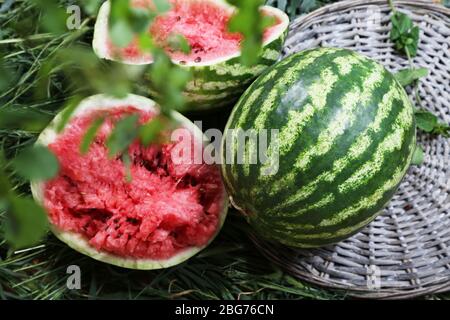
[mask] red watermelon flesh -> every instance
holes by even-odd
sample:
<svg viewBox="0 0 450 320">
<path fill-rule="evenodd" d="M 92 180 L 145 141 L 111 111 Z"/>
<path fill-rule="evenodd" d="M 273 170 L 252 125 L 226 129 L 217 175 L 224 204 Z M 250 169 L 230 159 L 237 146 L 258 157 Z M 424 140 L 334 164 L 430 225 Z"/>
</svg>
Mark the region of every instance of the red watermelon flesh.
<svg viewBox="0 0 450 320">
<path fill-rule="evenodd" d="M 150 27 L 149 32 L 152 36 L 155 42 L 164 47 L 167 54 L 175 61 L 190 63 L 202 63 L 213 61 L 222 57 L 232 56 L 240 51 L 241 42 L 243 38 L 241 34 L 237 33 L 230 33 L 228 30 L 228 24 L 232 14 L 223 7 L 211 1 L 203 0 L 170 0 L 172 7 L 170 11 L 156 18 Z M 129 62 L 147 62 L 151 61 L 151 57 L 141 52 L 136 40 L 125 48 L 121 49 L 114 46 L 108 39 L 110 56 L 117 56 Z M 190 46 L 191 50 L 190 54 L 185 54 L 178 50 L 171 48 L 168 44 L 174 35 L 182 35 L 187 41 Z M 264 33 L 264 40 L 270 36 L 281 22 L 279 18 L 271 15 L 274 19 L 273 25 L 267 28 Z M 133 1 L 135 6 L 143 8 L 149 5 L 149 1 L 141 0 L 137 1 Z M 269 15 L 263 8 L 262 15 Z"/>
<path fill-rule="evenodd" d="M 167 259 L 190 247 L 206 245 L 216 233 L 219 227 L 224 193 L 219 171 L 217 166 L 193 163 L 191 156 L 186 152 L 183 157 L 192 161 L 174 161 L 175 148 L 183 150 L 191 140 L 182 138 L 178 141 L 152 145 L 145 147 L 136 140 L 129 149 L 131 180 L 127 180 L 127 169 L 120 156 L 110 160 L 105 142 L 114 127 L 115 123 L 125 115 L 138 112 L 141 122 L 147 121 L 153 117 L 151 113 L 136 109 L 132 106 L 126 106 L 108 111 L 95 111 L 74 118 L 64 132 L 49 147 L 59 159 L 61 169 L 58 176 L 44 185 L 44 203 L 52 223 L 62 230 L 81 234 L 88 240 L 89 244 L 101 252 L 107 252 L 121 257 L 157 259 Z M 87 129 L 96 118 L 107 115 L 87 155 L 82 155 L 78 150 Z M 188 130 L 184 130 L 187 134 L 192 135 Z"/>
</svg>

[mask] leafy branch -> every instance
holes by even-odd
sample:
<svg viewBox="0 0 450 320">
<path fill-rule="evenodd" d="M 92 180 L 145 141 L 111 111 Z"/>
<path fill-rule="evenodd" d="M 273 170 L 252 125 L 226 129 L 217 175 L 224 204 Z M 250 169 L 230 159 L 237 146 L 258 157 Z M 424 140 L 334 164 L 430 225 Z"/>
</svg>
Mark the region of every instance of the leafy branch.
<svg viewBox="0 0 450 320">
<path fill-rule="evenodd" d="M 0 152 L 0 210 L 6 212 L 6 218 L 4 228 L 5 238 L 18 249 L 27 247 L 35 244 L 45 235 L 48 229 L 46 213 L 43 208 L 28 197 L 24 197 L 20 195 L 15 191 L 8 178 L 5 170 L 6 166 L 6 162 L 4 158 L 3 152 Z M 23 172 L 33 170 L 27 167 L 27 162 L 34 160 L 32 159 L 25 159 L 25 155 L 19 158 L 13 163 L 21 175 Z M 37 150 L 33 148 L 28 148 L 26 152 L 29 156 L 33 153 L 38 155 L 37 159 L 45 161 L 55 156 L 42 150 Z M 49 172 L 27 172 L 26 174 L 30 173 L 38 178 L 44 178 L 48 176 Z M 58 170 L 56 165 L 53 170 Z"/>
<path fill-rule="evenodd" d="M 412 63 L 411 58 L 416 56 L 418 47 L 419 37 L 420 31 L 419 27 L 414 25 L 410 17 L 402 12 L 397 11 L 393 4 L 393 0 L 389 0 L 389 5 L 393 13 L 391 17 L 392 28 L 390 34 L 390 38 L 394 43 L 397 50 L 406 54 L 410 63 Z"/>
<path fill-rule="evenodd" d="M 437 117 L 422 107 L 422 101 L 419 92 L 419 79 L 428 75 L 428 68 L 415 68 L 412 58 L 417 55 L 420 31 L 419 27 L 415 26 L 411 18 L 407 15 L 397 10 L 394 5 L 392 0 L 388 0 L 392 13 L 391 19 L 392 27 L 390 33 L 390 38 L 393 42 L 397 51 L 406 55 L 409 63 L 409 68 L 399 71 L 395 76 L 401 85 L 405 86 L 412 85 L 418 105 L 422 108 L 415 110 L 416 123 L 418 128 L 431 134 L 442 135 L 446 137 L 450 137 L 450 126 L 439 121 Z"/>
</svg>

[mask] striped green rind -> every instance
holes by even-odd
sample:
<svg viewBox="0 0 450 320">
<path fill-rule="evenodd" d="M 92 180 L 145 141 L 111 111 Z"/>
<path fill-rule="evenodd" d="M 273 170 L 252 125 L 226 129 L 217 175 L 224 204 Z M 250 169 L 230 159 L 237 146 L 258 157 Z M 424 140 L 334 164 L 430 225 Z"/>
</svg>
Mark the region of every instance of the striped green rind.
<svg viewBox="0 0 450 320">
<path fill-rule="evenodd" d="M 415 126 L 412 106 L 403 88 L 388 71 L 376 62 L 349 50 L 332 48 L 323 48 L 304 51 L 289 57 L 266 70 L 249 88 L 238 102 L 227 124 L 225 136 L 233 129 L 278 129 L 279 171 L 271 176 L 263 174 L 268 166 L 260 163 L 252 164 L 246 158 L 243 164 L 226 163 L 225 152 L 230 149 L 234 160 L 238 150 L 243 147 L 248 155 L 259 153 L 258 144 L 239 145 L 238 140 L 229 137 L 224 139 L 222 172 L 226 186 L 234 204 L 248 217 L 248 221 L 262 234 L 285 244 L 300 247 L 312 247 L 335 243 L 350 236 L 372 221 L 392 197 L 409 166 L 415 146 Z M 269 134 L 268 152 L 276 155 L 277 145 Z"/>
<path fill-rule="evenodd" d="M 280 21 L 271 35 L 264 41 L 258 64 L 250 67 L 242 65 L 239 51 L 228 57 L 219 57 L 216 61 L 196 63 L 182 63 L 178 61 L 172 61 L 180 67 L 190 71 L 192 76 L 183 93 L 186 103 L 184 111 L 207 110 L 232 105 L 238 100 L 240 96 L 256 77 L 279 59 L 281 50 L 288 32 L 289 18 L 284 12 L 276 8 L 263 5 L 262 9 L 274 16 Z M 102 59 L 115 60 L 107 54 L 106 44 L 110 6 L 107 0 L 100 9 L 94 32 L 93 47 L 96 54 Z M 162 97 L 147 75 L 138 85 L 140 92 L 145 92 L 157 101 Z M 223 0 L 203 0 L 217 4 L 232 12 L 235 8 Z M 151 61 L 143 62 L 120 61 L 121 63 L 145 65 L 151 65 Z"/>
<path fill-rule="evenodd" d="M 234 104 L 250 84 L 266 69 L 276 63 L 279 58 L 282 47 L 287 34 L 287 27 L 278 37 L 263 47 L 260 60 L 257 65 L 249 67 L 243 65 L 240 60 L 240 56 L 232 58 L 226 61 L 206 66 L 180 66 L 190 71 L 192 75 L 192 79 L 187 85 L 183 93 L 186 103 L 186 109 L 193 110 L 212 109 Z M 149 83 L 149 92 L 151 96 L 158 100 L 159 96 L 158 92 L 154 88 L 150 81 Z"/>
</svg>

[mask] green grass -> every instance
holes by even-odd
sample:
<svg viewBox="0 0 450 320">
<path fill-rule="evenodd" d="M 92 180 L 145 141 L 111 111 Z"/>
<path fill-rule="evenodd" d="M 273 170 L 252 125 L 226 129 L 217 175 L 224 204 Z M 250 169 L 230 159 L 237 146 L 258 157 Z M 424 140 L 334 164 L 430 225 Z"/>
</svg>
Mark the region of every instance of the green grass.
<svg viewBox="0 0 450 320">
<path fill-rule="evenodd" d="M 101 263 L 79 254 L 51 236 L 43 242 L 43 245 L 28 251 L 7 256 L 7 245 L 2 245 L 0 264 L 0 298 L 36 299 L 99 299 L 112 298 L 135 299 L 291 299 L 307 298 L 318 299 L 343 298 L 342 294 L 336 294 L 307 286 L 282 273 L 274 267 L 258 254 L 242 229 L 244 223 L 236 215 L 232 214 L 219 238 L 207 249 L 189 261 L 173 268 L 159 271 L 135 271 L 118 268 Z M 82 290 L 69 290 L 66 285 L 67 277 L 66 270 L 69 265 L 76 265 L 81 268 Z"/>
</svg>

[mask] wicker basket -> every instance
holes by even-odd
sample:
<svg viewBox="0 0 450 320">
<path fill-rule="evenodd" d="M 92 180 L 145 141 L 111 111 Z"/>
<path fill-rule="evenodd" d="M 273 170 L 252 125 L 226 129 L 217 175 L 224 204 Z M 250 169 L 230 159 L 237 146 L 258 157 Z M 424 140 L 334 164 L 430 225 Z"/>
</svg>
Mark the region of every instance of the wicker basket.
<svg viewBox="0 0 450 320">
<path fill-rule="evenodd" d="M 266 242 L 253 235 L 253 239 L 264 255 L 292 275 L 312 283 L 329 288 L 345 290 L 351 296 L 369 298 L 406 298 L 450 290 L 450 143 L 448 139 L 419 133 L 419 142 L 425 150 L 425 163 L 418 167 L 412 167 L 389 205 L 380 216 L 360 233 L 336 245 L 312 250 L 293 249 Z M 346 1 L 327 6 L 296 20 L 292 23 L 284 54 L 289 55 L 307 48 L 322 46 L 344 47 L 358 51 L 379 61 L 392 71 L 409 66 L 407 59 L 397 54 L 389 40 L 390 21 L 390 11 L 386 1 L 365 1 Z M 423 106 L 438 115 L 442 121 L 450 122 L 450 11 L 442 6 L 424 1 L 395 1 L 396 8 L 410 16 L 421 28 L 420 45 L 417 57 L 413 59 L 415 65 L 429 68 L 431 74 L 420 82 L 420 94 Z M 414 101 L 414 95 L 409 94 Z"/>
</svg>

